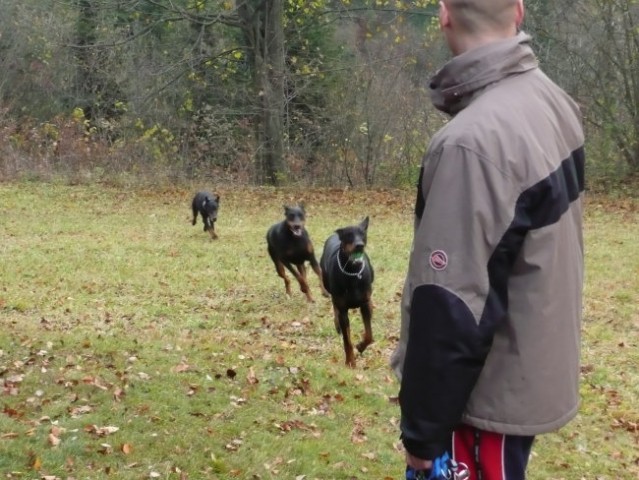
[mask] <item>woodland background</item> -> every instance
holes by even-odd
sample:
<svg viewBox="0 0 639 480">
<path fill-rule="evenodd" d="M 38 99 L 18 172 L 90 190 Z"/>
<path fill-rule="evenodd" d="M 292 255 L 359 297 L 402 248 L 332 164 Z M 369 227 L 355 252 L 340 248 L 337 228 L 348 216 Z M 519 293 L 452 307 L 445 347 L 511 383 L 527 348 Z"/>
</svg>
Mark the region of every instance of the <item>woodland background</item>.
<svg viewBox="0 0 639 480">
<path fill-rule="evenodd" d="M 419 163 L 430 136 L 447 120 L 431 107 L 426 86 L 429 78 L 448 57 L 436 24 L 437 3 L 425 0 L 0 0 L 0 179 L 64 179 L 80 183 L 107 180 L 125 182 L 201 180 L 241 184 L 337 186 L 404 186 L 414 183 Z M 635 0 L 528 0 L 524 29 L 532 35 L 542 68 L 577 100 L 583 109 L 588 137 L 588 176 L 591 187 L 626 188 L 639 170 L 639 2 Z"/>
</svg>

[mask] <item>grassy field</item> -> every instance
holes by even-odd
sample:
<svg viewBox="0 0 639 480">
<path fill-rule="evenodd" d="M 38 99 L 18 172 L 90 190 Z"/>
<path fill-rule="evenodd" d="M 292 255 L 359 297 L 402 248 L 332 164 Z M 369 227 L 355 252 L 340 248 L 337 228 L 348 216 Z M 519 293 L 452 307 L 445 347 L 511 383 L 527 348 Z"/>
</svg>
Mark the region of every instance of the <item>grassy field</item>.
<svg viewBox="0 0 639 480">
<path fill-rule="evenodd" d="M 404 462 L 398 439 L 398 406 L 389 400 L 399 388 L 386 363 L 397 339 L 399 302 L 411 236 L 413 192 L 318 190 L 307 192 L 264 189 L 223 189 L 217 241 L 210 241 L 200 225 L 190 226 L 190 199 L 195 189 L 152 190 L 28 183 L 0 184 L 0 377 L 3 382 L 0 422 L 0 479 L 66 479 L 401 479 Z M 639 312 L 639 203 L 595 196 L 587 201 L 587 274 L 583 353 L 582 411 L 576 420 L 558 433 L 541 437 L 535 444 L 529 470 L 530 480 L 639 479 Z M 330 302 L 319 294 L 318 281 L 311 271 L 310 284 L 317 303 L 308 304 L 299 289 L 288 299 L 266 252 L 264 237 L 268 227 L 282 217 L 282 203 L 306 201 L 309 229 L 319 255 L 324 239 L 335 229 L 371 217 L 368 252 L 376 269 L 373 327 L 376 342 L 358 360 L 357 369 L 345 369 L 340 336 L 335 335 Z M 352 317 L 353 333 L 358 337 L 363 329 L 358 315 Z"/>
</svg>

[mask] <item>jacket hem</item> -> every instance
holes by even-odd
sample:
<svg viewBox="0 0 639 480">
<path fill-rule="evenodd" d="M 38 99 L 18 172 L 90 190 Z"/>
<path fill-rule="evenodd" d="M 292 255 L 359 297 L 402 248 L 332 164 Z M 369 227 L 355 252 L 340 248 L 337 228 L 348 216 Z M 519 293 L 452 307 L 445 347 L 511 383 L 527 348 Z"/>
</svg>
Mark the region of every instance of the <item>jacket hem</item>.
<svg viewBox="0 0 639 480">
<path fill-rule="evenodd" d="M 579 403 L 568 412 L 559 418 L 548 423 L 530 425 L 514 424 L 481 418 L 468 414 L 464 414 L 462 418 L 462 423 L 469 425 L 482 430 L 499 433 L 507 435 L 530 436 L 552 432 L 564 426 L 572 420 L 577 415 L 579 408 Z"/>
</svg>

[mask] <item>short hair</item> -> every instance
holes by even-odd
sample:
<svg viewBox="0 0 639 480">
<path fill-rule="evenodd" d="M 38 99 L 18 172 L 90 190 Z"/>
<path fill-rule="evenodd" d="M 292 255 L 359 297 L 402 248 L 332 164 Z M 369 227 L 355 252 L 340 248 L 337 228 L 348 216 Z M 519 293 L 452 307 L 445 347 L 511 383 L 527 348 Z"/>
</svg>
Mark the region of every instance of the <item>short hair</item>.
<svg viewBox="0 0 639 480">
<path fill-rule="evenodd" d="M 483 32 L 508 29 L 512 26 L 514 9 L 519 0 L 443 0 L 448 10 L 452 20 L 459 28 L 468 33 L 474 34 Z"/>
</svg>

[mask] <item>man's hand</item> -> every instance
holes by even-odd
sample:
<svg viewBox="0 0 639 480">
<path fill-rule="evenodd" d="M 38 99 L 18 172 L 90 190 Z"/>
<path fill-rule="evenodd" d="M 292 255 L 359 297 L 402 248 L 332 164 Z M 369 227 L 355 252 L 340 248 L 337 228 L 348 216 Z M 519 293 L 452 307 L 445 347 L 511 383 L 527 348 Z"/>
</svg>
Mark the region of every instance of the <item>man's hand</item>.
<svg viewBox="0 0 639 480">
<path fill-rule="evenodd" d="M 432 460 L 427 460 L 416 457 L 407 452 L 406 453 L 406 464 L 416 470 L 430 470 L 433 464 Z"/>
</svg>

